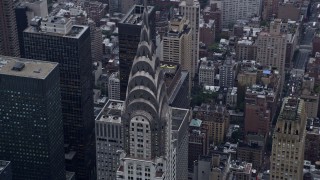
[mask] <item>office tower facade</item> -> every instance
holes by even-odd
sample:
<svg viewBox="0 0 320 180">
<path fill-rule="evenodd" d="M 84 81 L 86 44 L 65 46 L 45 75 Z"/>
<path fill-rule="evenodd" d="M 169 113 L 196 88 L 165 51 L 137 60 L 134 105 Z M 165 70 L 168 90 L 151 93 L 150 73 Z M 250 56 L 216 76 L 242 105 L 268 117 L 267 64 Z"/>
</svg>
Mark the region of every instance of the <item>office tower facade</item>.
<svg viewBox="0 0 320 180">
<path fill-rule="evenodd" d="M 120 13 L 121 11 L 121 0 L 109 0 L 109 12 L 112 16 L 113 13 Z"/>
<path fill-rule="evenodd" d="M 110 99 L 103 108 L 100 112 L 95 121 L 96 129 L 96 146 L 97 168 L 97 180 L 103 180 L 116 179 L 116 172 L 119 165 L 119 161 L 120 159 L 118 151 L 123 149 L 123 145 L 121 121 L 121 112 L 123 108 L 123 101 L 119 101 Z"/>
<path fill-rule="evenodd" d="M 167 62 L 173 62 L 181 65 L 182 70 L 187 70 L 191 76 L 190 75 L 191 79 L 193 79 L 195 72 L 194 64 L 192 63 L 191 48 L 191 36 L 192 34 L 190 26 L 188 21 L 185 16 L 176 16 L 171 19 L 169 24 L 169 28 L 167 32 L 164 36 L 162 46 L 163 44 L 162 51 L 162 61 Z"/>
<path fill-rule="evenodd" d="M 3 180 L 12 180 L 12 165 L 10 164 L 13 164 L 9 161 L 0 160 L 0 179 Z"/>
<path fill-rule="evenodd" d="M 169 133 L 171 125 L 171 113 L 168 105 L 166 87 L 163 78 L 163 74 L 160 68 L 160 61 L 155 55 L 155 48 L 151 39 L 151 33 L 148 18 L 148 9 L 144 8 L 142 19 L 142 24 L 140 40 L 136 54 L 132 66 L 128 85 L 127 96 L 121 118 L 123 130 L 123 135 L 124 151 L 121 155 L 120 166 L 117 172 L 117 180 L 128 180 L 132 179 L 151 180 L 164 179 L 166 168 L 166 157 L 170 147 L 171 134 Z"/>
<path fill-rule="evenodd" d="M 119 72 L 114 72 L 116 73 L 112 73 L 109 78 L 108 83 L 108 93 L 109 99 L 118 100 L 120 100 L 120 85 Z"/>
<path fill-rule="evenodd" d="M 119 52 L 120 84 L 120 99 L 125 101 L 126 95 L 129 76 L 131 69 L 136 53 L 140 39 L 141 24 L 144 7 L 140 5 L 134 5 L 130 10 L 120 22 L 118 25 L 119 33 Z M 150 36 L 152 40 L 155 40 L 155 12 L 154 7 L 148 5 L 147 9 L 149 22 L 150 32 Z"/>
<path fill-rule="evenodd" d="M 15 13 L 17 25 L 18 39 L 19 43 L 20 57 L 24 58 L 25 57 L 24 50 L 23 33 L 24 30 L 29 26 L 28 21 L 28 15 L 27 17 L 28 8 L 27 6 L 20 4 L 15 7 Z"/>
<path fill-rule="evenodd" d="M 282 21 L 279 19 L 275 19 L 272 23 L 271 21 L 269 32 L 260 32 L 256 41 L 257 51 L 257 62 L 263 65 L 274 67 L 276 67 L 279 71 L 284 80 L 284 71 L 285 65 L 286 51 L 287 41 L 286 34 L 282 32 Z"/>
<path fill-rule="evenodd" d="M 35 26 L 30 27 L 24 31 L 24 36 L 25 54 L 27 58 L 46 60 L 60 63 L 60 80 L 61 90 L 62 108 L 64 127 L 64 138 L 66 149 L 69 149 L 72 154 L 66 155 L 67 159 L 67 171 L 76 172 L 76 179 L 95 179 L 95 149 L 94 126 L 93 103 L 93 98 L 92 94 L 93 90 L 92 64 L 91 57 L 90 31 L 88 26 L 73 25 L 70 19 L 59 17 L 49 17 L 46 19 L 34 19 Z"/>
<path fill-rule="evenodd" d="M 175 180 L 184 180 L 188 179 L 188 142 L 189 144 L 188 132 L 189 122 L 191 117 L 190 110 L 188 109 L 184 109 L 172 107 L 172 116 L 171 137 L 171 142 L 170 150 L 168 155 L 168 159 L 166 175 L 166 179 Z"/>
<path fill-rule="evenodd" d="M 195 69 L 194 72 L 197 68 L 197 63 L 199 59 L 199 31 L 200 11 L 200 3 L 196 0 L 185 0 L 187 1 L 182 1 L 179 5 L 179 9 L 181 14 L 185 16 L 187 20 L 189 20 L 190 25 L 192 34 L 191 35 L 191 53 L 193 68 Z"/>
<path fill-rule="evenodd" d="M 13 179 L 21 180 L 32 179 L 65 179 L 66 174 L 65 169 L 63 135 L 63 124 L 62 119 L 60 85 L 58 63 L 47 62 L 0 56 L 0 114 L 2 114 L 0 121 L 0 159 L 6 160 L 12 162 L 12 167 Z"/>
<path fill-rule="evenodd" d="M 226 1 L 222 1 L 222 27 L 227 28 L 233 25 L 238 20 L 246 20 L 251 18 L 255 16 L 260 16 L 261 11 L 262 7 L 262 1 L 260 0 L 247 0 L 243 1 L 239 0 L 224 0 Z"/>
<path fill-rule="evenodd" d="M 201 63 L 199 67 L 199 84 L 208 85 L 208 86 L 212 86 L 214 85 L 214 81 L 216 73 L 216 69 L 213 63 L 214 62 L 206 61 L 201 61 Z"/>
<path fill-rule="evenodd" d="M 309 161 L 313 164 L 318 161 L 319 161 L 320 157 L 320 134 L 319 119 L 317 118 L 308 118 L 307 121 L 307 125 L 306 130 L 307 130 L 306 134 L 305 145 L 304 159 Z"/>
<path fill-rule="evenodd" d="M 254 44 L 254 42 L 250 36 L 249 38 L 241 39 L 236 43 L 235 47 L 236 55 L 236 59 L 239 60 L 255 60 L 257 56 L 257 48 Z"/>
<path fill-rule="evenodd" d="M 315 78 L 313 77 L 303 77 L 302 83 L 302 87 L 301 100 L 302 98 L 305 102 L 307 117 L 310 118 L 317 118 L 318 109 L 319 105 L 319 94 L 314 92 Z"/>
<path fill-rule="evenodd" d="M 204 104 L 203 106 L 199 107 L 197 111 L 195 111 L 196 115 L 196 117 L 202 120 L 204 125 L 208 127 L 208 135 L 210 143 L 214 142 L 214 144 L 219 144 L 225 141 L 225 137 L 229 127 L 230 117 L 229 113 L 224 105 L 218 105 L 212 106 L 208 104 Z"/>
<path fill-rule="evenodd" d="M 30 24 L 32 19 L 37 16 L 40 17 L 44 18 L 48 15 L 48 11 L 47 0 L 36 0 L 34 1 L 28 1 L 20 2 L 15 5 L 15 14 L 17 26 L 18 38 L 20 53 L 20 57 L 24 58 L 25 56 L 24 49 L 23 32 Z"/>
<path fill-rule="evenodd" d="M 263 6 L 262 17 L 263 20 L 269 20 L 276 16 L 278 11 L 279 3 L 279 1 L 277 0 L 265 0 L 267 1 L 263 1 L 263 5 L 261 6 Z"/>
<path fill-rule="evenodd" d="M 258 169 L 260 169 L 264 159 L 265 148 L 264 143 L 265 145 L 265 136 L 253 134 L 249 134 L 251 135 L 246 135 L 246 142 L 242 142 L 238 143 L 237 155 L 237 159 L 240 161 L 252 162 L 253 168 Z"/>
<path fill-rule="evenodd" d="M 19 45 L 18 38 L 17 28 L 15 15 L 13 1 L 9 0 L 1 0 L 0 3 L 0 55 L 11 56 L 19 57 L 20 55 Z"/>
<path fill-rule="evenodd" d="M 219 73 L 220 77 L 219 82 L 220 87 L 234 87 L 234 83 L 236 74 L 236 64 L 233 60 L 229 59 L 225 60 L 224 64 L 219 67 Z"/>
<path fill-rule="evenodd" d="M 102 61 L 103 59 L 103 49 L 102 42 L 103 44 L 102 32 L 100 28 L 96 27 L 96 23 L 93 20 L 89 19 L 88 20 L 88 24 L 90 28 L 91 47 L 92 61 L 95 62 Z"/>
<path fill-rule="evenodd" d="M 307 117 L 306 117 L 304 101 L 300 99 L 293 97 L 286 97 L 283 103 L 280 114 L 278 118 L 273 137 L 272 149 L 272 153 L 270 159 L 271 166 L 270 169 L 270 175 L 271 179 L 303 179 L 304 151 L 305 145 L 306 127 L 306 123 Z"/>
</svg>

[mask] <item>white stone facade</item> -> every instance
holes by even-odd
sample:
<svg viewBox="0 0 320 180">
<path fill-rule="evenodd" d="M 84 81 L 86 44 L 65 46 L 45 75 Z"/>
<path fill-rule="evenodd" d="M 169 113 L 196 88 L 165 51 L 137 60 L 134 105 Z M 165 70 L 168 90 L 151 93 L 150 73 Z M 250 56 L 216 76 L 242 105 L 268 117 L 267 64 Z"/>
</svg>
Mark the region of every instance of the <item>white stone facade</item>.
<svg viewBox="0 0 320 180">
<path fill-rule="evenodd" d="M 117 72 L 110 75 L 112 76 L 109 77 L 108 86 L 108 93 L 109 99 L 120 100 L 120 84 L 119 73 Z"/>
<path fill-rule="evenodd" d="M 97 175 L 97 180 L 107 180 L 116 178 L 116 171 L 119 165 L 119 159 L 120 155 L 119 150 L 123 150 L 121 119 L 119 115 L 123 107 L 123 101 L 109 100 L 101 111 L 97 117 L 95 121 L 96 129 L 95 127 L 96 135 L 96 141 Z"/>
</svg>

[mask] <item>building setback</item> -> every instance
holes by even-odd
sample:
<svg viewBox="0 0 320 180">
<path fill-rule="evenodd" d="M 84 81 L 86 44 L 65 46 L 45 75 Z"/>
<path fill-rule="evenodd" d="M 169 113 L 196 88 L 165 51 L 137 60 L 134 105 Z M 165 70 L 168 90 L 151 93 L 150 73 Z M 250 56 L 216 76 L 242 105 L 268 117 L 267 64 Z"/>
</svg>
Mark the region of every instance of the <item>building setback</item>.
<svg viewBox="0 0 320 180">
<path fill-rule="evenodd" d="M 51 61 L 59 63 L 62 106 L 64 129 L 64 137 L 66 153 L 67 171 L 76 172 L 76 179 L 95 179 L 95 148 L 93 102 L 93 83 L 91 54 L 90 33 L 88 26 L 72 25 L 71 19 L 59 17 L 49 17 L 44 19 L 33 19 L 32 26 L 25 30 L 23 36 L 24 36 L 25 54 L 27 58 Z"/>
<path fill-rule="evenodd" d="M 66 172 L 65 171 L 64 146 L 63 141 L 63 125 L 62 118 L 59 74 L 58 63 L 30 60 L 25 59 L 0 56 L 0 149 L 0 159 L 6 160 L 12 162 L 12 167 L 13 179 L 19 180 L 44 179 L 58 180 L 65 179 Z"/>
</svg>

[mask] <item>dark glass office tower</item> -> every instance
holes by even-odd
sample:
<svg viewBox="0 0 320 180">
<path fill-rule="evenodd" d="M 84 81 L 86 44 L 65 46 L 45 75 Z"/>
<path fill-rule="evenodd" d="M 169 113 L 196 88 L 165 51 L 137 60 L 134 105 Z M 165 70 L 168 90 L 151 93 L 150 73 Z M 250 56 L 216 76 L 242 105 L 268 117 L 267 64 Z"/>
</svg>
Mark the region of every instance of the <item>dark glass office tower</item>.
<svg viewBox="0 0 320 180">
<path fill-rule="evenodd" d="M 58 63 L 47 62 L 0 56 L 0 159 L 12 162 L 12 167 L 13 179 L 18 180 L 30 180 L 39 179 L 58 180 L 65 179 L 66 174 L 65 167 L 62 113 L 61 108 L 60 87 Z"/>
<path fill-rule="evenodd" d="M 132 64 L 137 52 L 138 45 L 140 41 L 140 36 L 142 20 L 142 17 L 144 6 L 140 5 L 134 5 L 130 10 L 120 22 L 118 26 L 119 32 L 119 50 L 120 72 L 120 99 L 125 101 L 129 76 L 131 69 Z M 155 11 L 153 6 L 148 6 L 148 14 L 151 37 L 155 45 Z"/>
<path fill-rule="evenodd" d="M 21 3 L 22 4 L 17 4 L 15 8 L 15 14 L 17 26 L 18 38 L 20 53 L 20 57 L 24 58 L 25 57 L 24 50 L 23 33 L 23 32 L 28 26 L 28 20 L 27 15 L 28 7 L 27 7 Z"/>
<path fill-rule="evenodd" d="M 65 147 L 66 153 L 67 171 L 76 172 L 76 179 L 81 179 L 86 180 L 95 179 L 95 149 L 94 126 L 93 103 L 93 83 L 91 53 L 90 32 L 88 26 L 72 25 L 71 19 L 60 17 L 49 17 L 45 19 L 35 19 L 32 26 L 28 28 L 24 31 L 24 37 L 25 53 L 26 57 L 36 59 L 57 62 L 60 64 L 60 79 L 64 132 Z"/>
</svg>

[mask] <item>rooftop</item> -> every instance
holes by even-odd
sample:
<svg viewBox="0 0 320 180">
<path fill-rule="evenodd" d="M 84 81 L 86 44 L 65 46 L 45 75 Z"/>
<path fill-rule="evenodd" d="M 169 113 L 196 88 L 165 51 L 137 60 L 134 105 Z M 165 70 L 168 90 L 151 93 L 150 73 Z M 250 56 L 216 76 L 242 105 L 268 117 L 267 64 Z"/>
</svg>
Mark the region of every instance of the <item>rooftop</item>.
<svg viewBox="0 0 320 180">
<path fill-rule="evenodd" d="M 251 39 L 250 41 L 250 37 L 249 39 L 242 39 L 238 41 L 238 44 L 249 45 L 253 45 L 253 41 Z"/>
<path fill-rule="evenodd" d="M 142 23 L 142 18 L 144 7 L 145 6 L 140 5 L 136 5 L 134 6 L 133 6 L 120 22 L 121 23 L 126 24 L 141 25 Z M 154 7 L 152 6 L 148 6 L 148 14 L 149 14 L 153 11 Z"/>
<path fill-rule="evenodd" d="M 189 114 L 189 110 L 187 109 L 174 108 L 173 106 L 172 111 L 172 130 L 178 130 L 181 126 L 183 122 L 187 117 L 188 119 L 187 115 Z"/>
<path fill-rule="evenodd" d="M 303 107 L 301 102 L 304 101 L 299 98 L 293 97 L 286 97 L 283 102 L 282 108 L 279 117 L 279 119 L 290 120 L 295 120 L 300 117 L 298 116 L 301 114 L 302 108 Z"/>
<path fill-rule="evenodd" d="M 70 180 L 74 179 L 75 175 L 75 172 L 72 172 L 66 171 L 66 180 Z"/>
<path fill-rule="evenodd" d="M 71 38 L 76 38 L 76 39 L 80 38 L 83 33 L 89 28 L 88 26 L 78 25 L 73 25 L 71 20 L 72 19 L 63 17 L 55 16 L 50 16 L 46 18 L 44 18 L 36 17 L 32 19 L 29 27 L 24 30 L 24 32 L 33 33 L 38 33 L 51 35 L 55 36 L 59 36 Z"/>
<path fill-rule="evenodd" d="M 171 94 L 169 98 L 169 104 L 172 104 L 175 99 L 179 94 L 179 92 L 181 88 L 181 87 L 185 81 L 188 76 L 188 72 L 186 71 L 181 71 L 181 75 L 177 83 L 174 87 L 174 89 L 173 89 Z"/>
<path fill-rule="evenodd" d="M 104 106 L 99 114 L 96 118 L 96 121 L 110 122 L 113 123 L 121 123 L 121 112 L 123 108 L 123 104 L 124 102 L 122 101 L 109 99 L 105 106 Z"/>
<path fill-rule="evenodd" d="M 237 152 L 238 144 L 235 144 L 228 142 L 227 141 L 223 147 L 223 152 L 226 153 L 236 153 Z"/>
<path fill-rule="evenodd" d="M 247 174 L 251 174 L 252 167 L 252 163 L 243 162 L 237 161 L 232 161 L 230 165 L 230 169 L 233 170 L 243 172 Z"/>
<path fill-rule="evenodd" d="M 50 74 L 53 69 L 57 68 L 58 64 L 59 63 L 42 61 L 27 59 L 13 57 L 1 56 L 0 54 L 0 74 L 14 76 L 25 77 L 37 79 L 44 79 Z"/>
<path fill-rule="evenodd" d="M 175 74 L 176 71 L 178 67 L 178 65 L 176 64 L 161 63 L 160 66 L 160 67 L 163 71 L 164 74 Z"/>
<path fill-rule="evenodd" d="M 192 119 L 189 125 L 189 126 L 196 127 L 201 127 L 202 121 L 203 120 L 197 119 Z"/>
<path fill-rule="evenodd" d="M 2 172 L 3 171 L 8 167 L 11 162 L 9 161 L 0 160 L 0 175 Z"/>
<path fill-rule="evenodd" d="M 201 63 L 200 68 L 199 66 L 200 70 L 215 70 L 214 62 L 208 60 L 204 61 L 206 60 L 202 60 Z"/>
<path fill-rule="evenodd" d="M 268 88 L 264 86 L 255 84 L 250 87 L 247 87 L 247 89 L 246 93 L 250 93 L 259 95 L 274 96 L 275 96 L 275 94 L 272 88 Z"/>
</svg>

